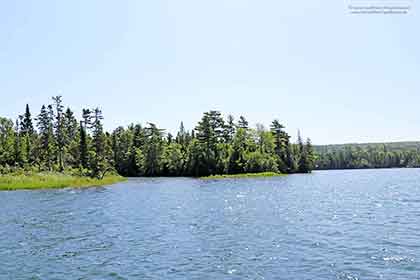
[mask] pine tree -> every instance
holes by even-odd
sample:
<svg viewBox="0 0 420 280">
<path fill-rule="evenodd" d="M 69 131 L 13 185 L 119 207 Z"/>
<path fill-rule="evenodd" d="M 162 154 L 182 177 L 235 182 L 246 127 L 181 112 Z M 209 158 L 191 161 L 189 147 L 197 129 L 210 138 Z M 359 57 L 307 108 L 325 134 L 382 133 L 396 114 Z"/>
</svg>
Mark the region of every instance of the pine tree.
<svg viewBox="0 0 420 280">
<path fill-rule="evenodd" d="M 275 149 L 275 154 L 277 155 L 278 159 L 278 168 L 283 172 L 290 172 L 290 170 L 291 166 L 286 162 L 290 160 L 289 159 L 287 153 L 287 148 L 289 141 L 289 136 L 283 131 L 284 127 L 277 119 L 272 122 L 271 127 L 271 131 L 274 137 Z"/>
<path fill-rule="evenodd" d="M 83 109 L 82 112 L 82 117 L 84 126 L 86 130 L 90 128 L 91 124 L 92 117 L 92 113 L 90 109 Z"/>
<path fill-rule="evenodd" d="M 136 148 L 140 148 L 144 145 L 145 141 L 145 134 L 144 130 L 140 124 L 136 124 L 133 129 L 133 146 Z"/>
<path fill-rule="evenodd" d="M 215 174 L 216 170 L 216 163 L 218 159 L 218 153 L 217 144 L 222 140 L 223 135 L 224 122 L 219 111 L 209 111 L 204 114 L 201 120 L 196 128 L 197 132 L 197 138 L 200 144 L 203 145 L 205 151 L 206 159 L 205 165 L 207 166 L 207 174 L 202 175 Z"/>
<path fill-rule="evenodd" d="M 246 120 L 244 116 L 240 116 L 238 123 L 238 127 L 244 129 L 248 129 L 248 125 L 249 125 L 247 120 Z"/>
<path fill-rule="evenodd" d="M 234 122 L 234 118 L 232 115 L 228 115 L 226 124 L 224 128 L 224 137 L 225 143 L 230 143 L 232 140 L 234 136 L 236 128 L 236 126 Z"/>
</svg>

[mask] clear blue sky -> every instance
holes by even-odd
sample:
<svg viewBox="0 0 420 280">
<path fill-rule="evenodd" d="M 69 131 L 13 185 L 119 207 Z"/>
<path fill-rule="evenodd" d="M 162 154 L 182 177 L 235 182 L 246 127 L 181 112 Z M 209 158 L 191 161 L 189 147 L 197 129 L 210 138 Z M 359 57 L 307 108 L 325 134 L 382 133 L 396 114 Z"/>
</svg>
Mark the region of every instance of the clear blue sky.
<svg viewBox="0 0 420 280">
<path fill-rule="evenodd" d="M 409 16 L 359 15 L 348 15 L 346 0 L 267 1 L 230 0 L 124 1 L 81 0 L 63 1 L 18 1 L 3 1 L 0 5 L 0 83 L 1 97 L 0 116 L 13 117 L 24 111 L 24 104 L 28 102 L 36 115 L 42 103 L 48 103 L 53 95 L 63 95 L 64 101 L 79 113 L 82 106 L 100 106 L 104 111 L 106 129 L 134 122 L 155 122 L 160 126 L 174 132 L 182 119 L 189 129 L 198 121 L 203 111 L 215 109 L 238 116 L 243 113 L 252 123 L 259 122 L 268 125 L 273 118 L 277 118 L 287 126 L 287 131 L 294 135 L 298 128 L 316 144 L 333 143 L 411 140 L 420 140 L 420 41 L 418 31 L 420 23 L 415 6 Z"/>
</svg>

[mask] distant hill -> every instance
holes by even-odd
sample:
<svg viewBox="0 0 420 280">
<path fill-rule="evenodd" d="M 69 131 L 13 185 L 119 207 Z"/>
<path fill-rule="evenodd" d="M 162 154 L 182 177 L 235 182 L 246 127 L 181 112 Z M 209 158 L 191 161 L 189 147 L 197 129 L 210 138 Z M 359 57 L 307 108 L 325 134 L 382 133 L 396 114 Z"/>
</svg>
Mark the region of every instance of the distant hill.
<svg viewBox="0 0 420 280">
<path fill-rule="evenodd" d="M 420 141 L 412 141 L 408 142 L 369 143 L 358 143 L 327 145 L 316 145 L 314 148 L 316 155 L 316 161 L 315 165 L 316 169 L 350 169 L 369 168 L 420 167 Z"/>
</svg>

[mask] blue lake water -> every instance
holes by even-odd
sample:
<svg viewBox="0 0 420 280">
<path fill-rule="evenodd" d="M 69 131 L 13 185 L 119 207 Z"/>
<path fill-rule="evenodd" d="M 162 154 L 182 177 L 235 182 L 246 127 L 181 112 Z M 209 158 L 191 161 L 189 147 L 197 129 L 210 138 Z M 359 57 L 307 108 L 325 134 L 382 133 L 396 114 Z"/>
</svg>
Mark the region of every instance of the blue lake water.
<svg viewBox="0 0 420 280">
<path fill-rule="evenodd" d="M 113 186 L 96 188 L 0 192 L 0 279 L 300 279 L 420 279 L 420 169 L 389 169 L 384 170 L 324 171 L 311 174 L 255 179 L 234 179 L 209 181 L 185 178 L 158 178 L 154 179 L 136 178 Z"/>
</svg>

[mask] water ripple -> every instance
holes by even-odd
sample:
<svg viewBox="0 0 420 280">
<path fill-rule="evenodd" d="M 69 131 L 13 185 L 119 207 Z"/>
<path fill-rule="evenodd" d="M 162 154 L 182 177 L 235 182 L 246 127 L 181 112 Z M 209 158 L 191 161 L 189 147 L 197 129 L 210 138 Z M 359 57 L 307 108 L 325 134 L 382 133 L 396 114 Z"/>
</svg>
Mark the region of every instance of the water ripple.
<svg viewBox="0 0 420 280">
<path fill-rule="evenodd" d="M 257 279 L 420 279 L 420 226 L 419 193 L 420 172 L 415 169 L 387 170 L 331 171 L 271 178 L 218 181 L 207 181 L 183 178 L 131 179 L 117 187 L 11 192 L 0 192 L 1 207 L 0 216 L 0 258 L 0 279 Z"/>
</svg>

